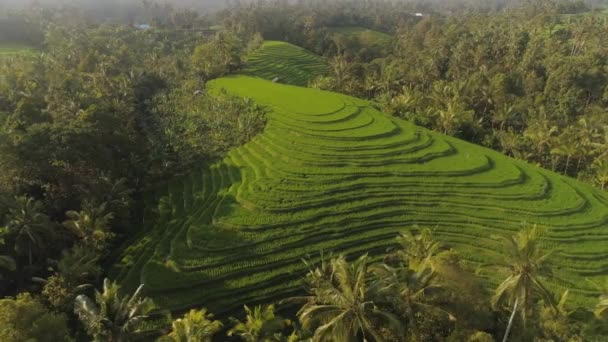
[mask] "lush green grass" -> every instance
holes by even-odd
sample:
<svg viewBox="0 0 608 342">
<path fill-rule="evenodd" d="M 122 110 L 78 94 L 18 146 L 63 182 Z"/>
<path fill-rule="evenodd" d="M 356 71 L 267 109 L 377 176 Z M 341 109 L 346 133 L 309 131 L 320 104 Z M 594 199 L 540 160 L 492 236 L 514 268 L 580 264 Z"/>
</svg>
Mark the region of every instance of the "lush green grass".
<svg viewBox="0 0 608 342">
<path fill-rule="evenodd" d="M 328 72 L 328 67 L 326 61 L 321 57 L 300 47 L 285 42 L 275 41 L 267 41 L 248 58 L 245 74 L 270 80 L 278 78 L 280 83 L 295 85 L 306 86 L 309 81 Z"/>
<path fill-rule="evenodd" d="M 35 53 L 36 49 L 30 46 L 14 44 L 0 44 L 0 58 L 15 56 L 30 55 Z"/>
<path fill-rule="evenodd" d="M 393 40 L 393 36 L 382 32 L 376 31 L 361 27 L 329 27 L 329 31 L 334 33 L 343 35 L 349 38 L 354 38 L 358 40 L 362 47 L 372 47 L 376 46 L 381 47 L 388 45 Z"/>
<path fill-rule="evenodd" d="M 491 150 L 432 132 L 378 112 L 364 101 L 335 93 L 271 83 L 265 80 L 241 76 L 214 80 L 211 89 L 225 89 L 234 94 L 250 97 L 271 109 L 266 130 L 247 145 L 233 150 L 221 162 L 195 170 L 189 176 L 174 180 L 148 196 L 144 232 L 124 252 L 111 275 L 131 289 L 141 282 L 146 284 L 150 295 L 162 306 L 174 310 L 204 305 L 219 313 L 244 304 L 277 299 L 301 290 L 299 281 L 306 268 L 300 260 L 309 255 L 317 257 L 320 251 L 354 255 L 368 252 L 378 254 L 394 243 L 396 234 L 417 224 L 434 228 L 437 236 L 460 253 L 471 266 L 503 260 L 503 251 L 491 235 L 516 233 L 523 221 L 547 226 L 546 245 L 563 250 L 554 258 L 556 278 L 550 283 L 553 289 L 571 288 L 574 302 L 589 306 L 596 293 L 585 278 L 595 279 L 608 273 L 608 196 L 592 187 L 525 163 L 513 160 Z M 495 286 L 502 276 L 485 270 L 480 273 L 490 287 Z"/>
</svg>

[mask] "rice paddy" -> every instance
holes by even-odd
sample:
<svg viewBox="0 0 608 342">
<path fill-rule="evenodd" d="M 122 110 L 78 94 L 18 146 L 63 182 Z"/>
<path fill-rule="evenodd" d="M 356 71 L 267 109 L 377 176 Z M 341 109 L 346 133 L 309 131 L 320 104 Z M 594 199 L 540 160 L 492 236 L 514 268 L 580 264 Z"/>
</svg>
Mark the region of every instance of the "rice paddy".
<svg viewBox="0 0 608 342">
<path fill-rule="evenodd" d="M 328 67 L 326 61 L 321 57 L 300 47 L 285 42 L 275 41 L 267 41 L 247 59 L 247 66 L 243 73 L 251 76 L 263 78 L 269 80 L 276 80 L 280 83 L 303 86 L 307 85 L 309 81 L 328 72 Z"/>
<path fill-rule="evenodd" d="M 222 161 L 193 170 L 191 174 L 160 186 L 149 194 L 143 231 L 124 251 L 112 274 L 130 290 L 143 282 L 150 296 L 163 307 L 175 311 L 203 305 L 220 314 L 247 304 L 282 299 L 301 290 L 300 280 L 306 268 L 300 259 L 310 256 L 317 259 L 320 252 L 352 255 L 367 253 L 378 255 L 394 244 L 396 234 L 416 224 L 433 228 L 437 237 L 449 247 L 453 248 L 473 267 L 490 262 L 500 262 L 503 256 L 500 246 L 491 236 L 512 234 L 521 228 L 523 221 L 547 228 L 546 245 L 561 252 L 554 257 L 555 278 L 549 285 L 555 290 L 570 288 L 573 303 L 588 304 L 595 300 L 593 287 L 586 279 L 595 280 L 608 273 L 608 197 L 605 193 L 571 179 L 504 156 L 497 152 L 421 128 L 377 111 L 368 102 L 336 93 L 273 83 L 262 79 L 241 76 L 213 80 L 210 88 L 248 97 L 269 108 L 267 127 L 263 133 L 247 144 L 230 152 Z M 480 274 L 490 287 L 495 286 L 502 276 L 483 269 Z"/>
<path fill-rule="evenodd" d="M 394 37 L 389 34 L 361 27 L 348 27 L 330 27 L 329 31 L 335 34 L 342 35 L 350 39 L 356 39 L 362 47 L 373 48 L 379 48 L 386 47 L 390 44 Z"/>
<path fill-rule="evenodd" d="M 35 53 L 36 49 L 32 48 L 31 46 L 11 44 L 0 44 L 0 58 L 14 57 L 19 56 L 29 56 Z"/>
</svg>

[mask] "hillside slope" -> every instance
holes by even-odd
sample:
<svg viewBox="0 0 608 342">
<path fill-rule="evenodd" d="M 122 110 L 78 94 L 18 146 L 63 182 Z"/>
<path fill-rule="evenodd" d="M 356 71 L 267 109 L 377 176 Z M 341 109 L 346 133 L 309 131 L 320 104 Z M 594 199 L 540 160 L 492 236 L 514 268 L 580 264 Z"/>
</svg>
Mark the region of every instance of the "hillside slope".
<svg viewBox="0 0 608 342">
<path fill-rule="evenodd" d="M 266 41 L 261 48 L 255 51 L 248 59 L 244 73 L 251 76 L 258 77 L 269 80 L 279 78 L 279 82 L 293 85 L 306 86 L 309 81 L 328 72 L 327 62 L 321 57 L 305 49 L 285 42 L 275 41 Z"/>
<path fill-rule="evenodd" d="M 163 307 L 175 310 L 204 305 L 219 313 L 243 304 L 281 298 L 298 290 L 300 277 L 306 268 L 300 260 L 309 255 L 317 258 L 320 251 L 353 254 L 381 252 L 393 243 L 397 233 L 416 224 L 435 228 L 436 235 L 473 265 L 502 260 L 500 245 L 490 237 L 494 234 L 510 234 L 518 230 L 524 221 L 548 226 L 547 245 L 564 250 L 555 257 L 556 279 L 551 286 L 573 288 L 572 298 L 578 303 L 589 304 L 593 293 L 585 279 L 608 273 L 608 195 L 574 180 L 506 157 L 496 152 L 432 132 L 378 112 L 364 101 L 339 94 L 277 84 L 249 77 L 232 77 L 212 81 L 212 87 L 248 97 L 272 109 L 266 131 L 245 146 L 232 150 L 224 160 L 207 168 L 195 169 L 190 176 L 175 180 L 150 196 L 146 220 L 147 229 L 134 245 L 125 250 L 122 260 L 112 274 L 130 288 L 145 282 L 150 295 Z M 491 287 L 499 281 L 495 274 L 481 272 Z"/>
<path fill-rule="evenodd" d="M 341 35 L 349 39 L 355 39 L 359 43 L 361 47 L 376 48 L 385 47 L 390 44 L 394 37 L 389 34 L 369 29 L 361 27 L 352 26 L 350 27 L 328 27 L 329 32 L 339 35 Z"/>
</svg>

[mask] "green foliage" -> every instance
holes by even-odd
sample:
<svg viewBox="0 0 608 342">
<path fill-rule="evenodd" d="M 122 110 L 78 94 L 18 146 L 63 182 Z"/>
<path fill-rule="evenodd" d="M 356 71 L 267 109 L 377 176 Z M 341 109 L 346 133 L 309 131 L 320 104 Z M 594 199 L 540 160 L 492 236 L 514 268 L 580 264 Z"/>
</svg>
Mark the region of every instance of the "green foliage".
<svg viewBox="0 0 608 342">
<path fill-rule="evenodd" d="M 573 313 L 566 306 L 569 292 L 567 289 L 561 296 L 559 301 L 555 307 L 545 307 L 541 308 L 539 321 L 540 325 L 540 329 L 544 337 L 550 340 L 557 341 L 584 341 L 579 334 L 581 330 L 581 323 L 574 321 L 572 317 Z"/>
<path fill-rule="evenodd" d="M 219 32 L 213 40 L 196 47 L 192 56 L 192 63 L 194 70 L 202 79 L 207 80 L 223 76 L 236 70 L 241 66 L 242 60 L 241 60 L 244 47 L 242 42 L 238 37 L 227 32 Z"/>
<path fill-rule="evenodd" d="M 49 304 L 55 308 L 67 312 L 71 311 L 76 296 L 92 286 L 90 283 L 95 281 L 101 273 L 101 268 L 98 263 L 99 261 L 99 251 L 90 247 L 85 245 L 78 244 L 63 253 L 55 268 L 56 273 L 47 279 L 42 290 L 42 294 Z"/>
<path fill-rule="evenodd" d="M 146 195 L 146 227 L 122 252 L 111 274 L 131 291 L 144 281 L 152 298 L 169 311 L 204 306 L 217 313 L 236 310 L 244 302 L 268 300 L 289 296 L 300 288 L 298 279 L 307 269 L 299 262 L 313 250 L 324 250 L 355 257 L 368 252 L 372 255 L 396 246 L 395 235 L 416 224 L 433 228 L 432 239 L 458 252 L 463 265 L 473 268 L 485 263 L 503 263 L 509 252 L 491 235 L 508 235 L 519 229 L 523 220 L 548 228 L 542 242 L 552 249 L 568 249 L 554 256 L 555 276 L 545 285 L 552 290 L 569 287 L 573 305 L 590 307 L 595 301 L 594 290 L 585 278 L 597 279 L 604 272 L 606 247 L 602 233 L 605 227 L 606 195 L 591 187 L 534 166 L 508 158 L 499 153 L 423 129 L 375 110 L 369 103 L 339 94 L 278 84 L 250 77 L 230 77 L 212 81 L 209 87 L 211 94 L 224 89 L 235 96 L 248 97 L 267 110 L 267 125 L 263 132 L 216 163 L 192 167 L 190 173 L 150 190 Z M 485 288 L 494 287 L 507 277 L 492 269 L 481 269 L 480 278 Z M 449 270 L 455 262 L 446 251 L 438 251 L 433 259 Z M 488 332 L 488 305 L 471 299 L 484 315 L 483 326 L 470 328 Z M 475 284 L 459 280 L 460 272 L 456 268 L 444 274 L 452 276 L 452 283 Z M 450 311 L 467 311 L 459 301 Z"/>
<path fill-rule="evenodd" d="M 599 285 L 598 288 L 602 292 L 595 307 L 595 308 L 594 312 L 597 317 L 601 319 L 606 317 L 607 314 L 608 316 L 608 280 L 607 280 L 605 285 L 600 287 Z"/>
<path fill-rule="evenodd" d="M 47 215 L 43 213 L 42 203 L 31 198 L 23 196 L 15 197 L 14 202 L 8 212 L 6 225 L 8 230 L 6 234 L 7 240 L 13 241 L 15 254 L 27 257 L 28 263 L 31 267 L 35 257 L 41 257 L 45 255 L 46 249 L 49 245 L 53 237 L 53 224 L 49 219 Z"/>
<path fill-rule="evenodd" d="M 164 162 L 166 169 L 181 171 L 187 171 L 193 164 L 212 158 L 224 155 L 232 148 L 243 144 L 249 141 L 263 130 L 266 122 L 265 109 L 257 104 L 249 98 L 235 96 L 222 92 L 215 94 L 202 94 L 202 91 L 184 87 L 165 97 L 160 99 L 157 108 L 162 117 L 160 124 L 164 131 L 166 148 L 173 152 Z"/>
<path fill-rule="evenodd" d="M 400 248 L 396 253 L 409 267 L 415 270 L 421 270 L 433 264 L 431 259 L 438 253 L 441 243 L 433 239 L 431 229 L 425 228 L 419 231 L 421 233 L 415 235 L 409 230 L 402 233 L 397 238 Z"/>
<path fill-rule="evenodd" d="M 227 333 L 228 336 L 238 336 L 242 341 L 251 342 L 282 342 L 288 340 L 281 334 L 291 322 L 275 315 L 274 310 L 274 305 L 261 306 L 261 305 L 256 306 L 252 309 L 245 305 L 246 320 L 243 322 L 233 319 L 235 324 Z"/>
<path fill-rule="evenodd" d="M 511 274 L 499 285 L 492 300 L 492 305 L 498 309 L 503 303 L 510 307 L 515 306 L 525 323 L 532 309 L 535 302 L 538 298 L 544 300 L 545 304 L 555 309 L 555 304 L 551 294 L 542 281 L 552 275 L 548 262 L 552 252 L 545 253 L 540 244 L 540 238 L 542 234 L 542 229 L 534 225 L 523 229 L 515 235 L 508 237 L 499 237 L 504 243 L 504 247 L 508 252 L 506 262 L 500 266 Z M 516 302 L 520 307 L 518 311 Z"/>
<path fill-rule="evenodd" d="M 223 325 L 220 321 L 213 320 L 213 314 L 208 313 L 206 309 L 196 310 L 193 309 L 186 313 L 183 318 L 174 320 L 172 324 L 172 331 L 165 337 L 160 339 L 163 341 L 188 342 L 211 342 L 213 335 L 220 331 Z"/>
<path fill-rule="evenodd" d="M 33 341 L 47 342 L 64 341 L 71 341 L 70 332 L 68 327 L 67 318 L 64 314 L 58 314 L 49 312 L 42 304 L 28 293 L 23 293 L 14 298 L 5 298 L 0 300 L 0 334 L 0 340 L 8 342 Z"/>
<path fill-rule="evenodd" d="M 15 271 L 16 269 L 16 261 L 11 256 L 7 255 L 0 255 L 0 269 L 2 269 L 6 271 Z M 0 227 L 0 248 L 4 249 L 5 242 L 4 237 L 7 233 L 8 229 L 4 227 Z M 2 279 L 1 277 L 0 275 L 0 279 Z"/>
<path fill-rule="evenodd" d="M 480 332 L 478 331 L 471 335 L 467 340 L 467 342 L 493 342 L 495 341 L 493 337 L 489 334 L 485 332 Z"/>
<path fill-rule="evenodd" d="M 97 205 L 88 201 L 84 201 L 81 212 L 73 211 L 66 212 L 67 220 L 62 223 L 64 227 L 79 238 L 84 245 L 92 248 L 100 252 L 107 248 L 107 244 L 114 234 L 110 231 L 110 224 L 113 218 L 112 213 L 107 212 L 105 203 Z"/>
<path fill-rule="evenodd" d="M 306 302 L 298 312 L 298 317 L 304 328 L 314 331 L 313 341 L 323 341 L 333 339 L 343 341 L 354 341 L 361 338 L 382 341 L 381 322 L 388 323 L 392 328 L 399 330 L 401 325 L 397 317 L 391 313 L 380 308 L 373 302 L 374 288 L 369 286 L 367 281 L 368 275 L 369 257 L 364 255 L 357 260 L 350 263 L 342 256 L 330 260 L 328 265 L 311 269 L 307 275 L 306 281 L 310 295 L 306 298 Z"/>
<path fill-rule="evenodd" d="M 105 278 L 102 291 L 96 291 L 94 300 L 84 295 L 77 295 L 74 305 L 74 311 L 78 316 L 87 331 L 95 340 L 110 341 L 123 341 L 138 335 L 145 331 L 143 325 L 149 318 L 148 314 L 156 307 L 150 299 L 143 297 L 142 293 L 143 285 L 140 285 L 134 293 L 130 296 L 121 297 L 119 293 L 120 285 Z"/>
</svg>

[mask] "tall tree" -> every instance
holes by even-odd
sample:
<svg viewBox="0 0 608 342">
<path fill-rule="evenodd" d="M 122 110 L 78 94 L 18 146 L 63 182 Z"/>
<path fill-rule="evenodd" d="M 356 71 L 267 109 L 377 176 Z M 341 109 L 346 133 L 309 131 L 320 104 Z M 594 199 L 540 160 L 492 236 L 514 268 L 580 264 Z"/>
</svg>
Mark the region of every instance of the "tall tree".
<svg viewBox="0 0 608 342">
<path fill-rule="evenodd" d="M 44 214 L 41 202 L 37 201 L 32 198 L 23 196 L 19 196 L 15 198 L 13 207 L 9 209 L 7 221 L 8 234 L 14 241 L 15 252 L 21 256 L 26 256 L 31 267 L 35 255 L 43 255 L 53 233 L 53 227 L 52 223 L 46 214 Z"/>
<path fill-rule="evenodd" d="M 68 324 L 67 318 L 64 314 L 60 314 L 49 312 L 41 302 L 28 293 L 23 293 L 14 298 L 6 298 L 0 299 L 0 340 L 5 342 L 37 341 L 41 342 L 72 341 Z"/>
<path fill-rule="evenodd" d="M 213 335 L 217 333 L 223 326 L 221 322 L 213 319 L 213 314 L 207 312 L 205 308 L 197 310 L 192 309 L 181 318 L 174 320 L 172 324 L 172 331 L 165 337 L 160 340 L 162 341 L 187 342 L 211 342 Z"/>
<path fill-rule="evenodd" d="M 443 286 L 436 281 L 436 275 L 430 267 L 421 267 L 416 271 L 404 265 L 396 267 L 392 267 L 386 264 L 380 264 L 370 267 L 375 279 L 372 287 L 373 291 L 386 303 L 395 309 L 394 311 L 403 316 L 406 320 L 410 337 L 415 341 L 424 341 L 418 325 L 418 317 L 425 317 L 432 315 L 438 314 L 451 321 L 455 321 L 456 318 L 449 312 L 445 310 L 431 301 L 433 291 L 440 290 Z"/>
<path fill-rule="evenodd" d="M 243 341 L 250 342 L 282 342 L 284 338 L 282 332 L 289 322 L 274 314 L 274 305 L 263 306 L 259 305 L 252 309 L 245 305 L 244 307 L 246 314 L 246 320 L 243 322 L 236 320 L 236 325 L 227 332 L 228 336 L 239 336 Z"/>
<path fill-rule="evenodd" d="M 68 312 L 73 306 L 74 300 L 77 295 L 90 288 L 101 272 L 101 268 L 98 263 L 99 259 L 99 255 L 98 251 L 84 245 L 77 244 L 69 250 L 63 252 L 61 258 L 54 267 L 55 273 L 45 281 L 42 294 L 53 307 Z"/>
<path fill-rule="evenodd" d="M 369 273 L 368 274 L 369 259 L 368 255 L 364 255 L 351 263 L 347 262 L 343 255 L 330 260 L 326 267 L 323 263 L 320 268 L 311 269 L 307 276 L 310 295 L 306 298 L 306 302 L 298 312 L 298 317 L 304 328 L 314 329 L 313 341 L 335 340 L 340 341 L 354 341 L 360 338 L 378 341 L 384 341 L 381 331 L 381 322 L 388 323 L 395 329 L 399 329 L 401 324 L 395 315 L 378 307 L 373 300 L 373 294 L 368 285 Z"/>
<path fill-rule="evenodd" d="M 396 253 L 407 266 L 414 270 L 420 271 L 434 264 L 432 258 L 437 255 L 441 247 L 441 243 L 433 238 L 432 231 L 428 228 L 422 228 L 418 234 L 414 234 L 408 230 L 402 233 L 397 237 L 397 241 L 400 246 Z"/>
<path fill-rule="evenodd" d="M 122 342 L 127 341 L 143 332 L 142 323 L 149 319 L 149 315 L 155 306 L 150 299 L 143 297 L 143 284 L 139 286 L 135 292 L 130 296 L 120 297 L 119 292 L 120 286 L 106 278 L 104 280 L 102 292 L 95 290 L 94 300 L 85 295 L 80 295 L 75 298 L 74 311 L 78 316 L 88 333 L 97 340 L 101 340 L 115 342 Z"/>
<path fill-rule="evenodd" d="M 107 212 L 105 203 L 97 205 L 90 201 L 84 201 L 82 211 L 70 211 L 66 212 L 67 220 L 63 222 L 63 226 L 67 228 L 72 233 L 82 240 L 85 245 L 93 248 L 99 251 L 103 251 L 106 247 L 108 240 L 112 238 L 113 234 L 110 230 L 110 224 L 113 217 L 112 213 Z"/>
<path fill-rule="evenodd" d="M 512 313 L 502 341 L 507 341 L 512 325 L 515 314 L 519 312 L 525 325 L 528 316 L 537 298 L 543 299 L 546 305 L 554 306 L 554 300 L 550 292 L 543 284 L 543 279 L 552 275 L 548 260 L 552 253 L 545 253 L 542 248 L 540 239 L 543 231 L 536 225 L 532 225 L 509 237 L 497 237 L 502 241 L 506 256 L 505 264 L 497 266 L 509 272 L 508 276 L 497 288 L 491 302 L 494 308 L 498 308 L 504 304 L 512 308 Z"/>
</svg>

